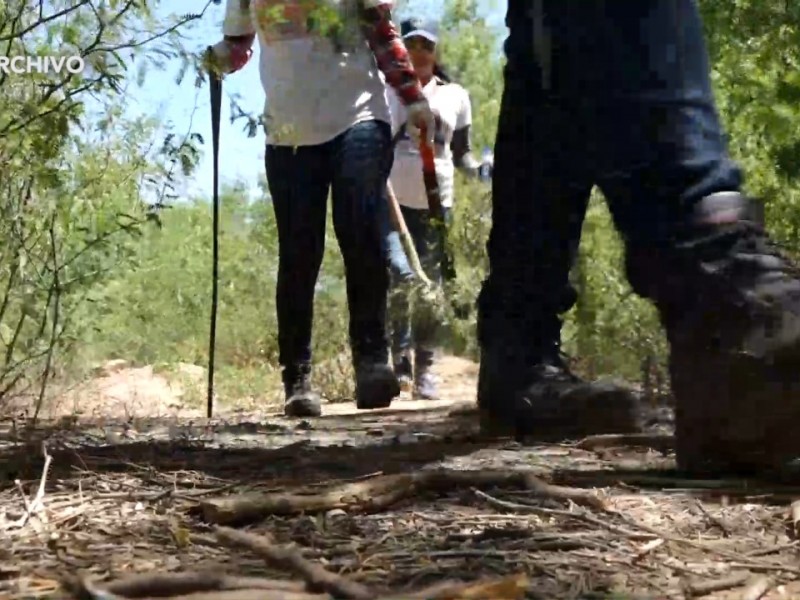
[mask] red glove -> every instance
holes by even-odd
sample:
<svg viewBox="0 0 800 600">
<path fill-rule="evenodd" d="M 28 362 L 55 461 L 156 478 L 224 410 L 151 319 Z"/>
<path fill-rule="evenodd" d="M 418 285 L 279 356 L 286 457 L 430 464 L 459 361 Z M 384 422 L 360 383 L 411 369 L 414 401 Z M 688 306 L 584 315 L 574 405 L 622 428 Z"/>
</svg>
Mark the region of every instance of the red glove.
<svg viewBox="0 0 800 600">
<path fill-rule="evenodd" d="M 211 47 L 213 64 L 208 66 L 213 68 L 223 75 L 233 73 L 241 69 L 247 64 L 253 53 L 252 46 L 255 36 L 251 36 L 226 37 L 221 41 Z"/>
<path fill-rule="evenodd" d="M 254 36 L 247 36 L 247 39 L 235 38 L 225 38 L 230 49 L 229 56 L 230 72 L 236 72 L 245 66 L 253 54 L 252 45 L 254 40 Z"/>
</svg>

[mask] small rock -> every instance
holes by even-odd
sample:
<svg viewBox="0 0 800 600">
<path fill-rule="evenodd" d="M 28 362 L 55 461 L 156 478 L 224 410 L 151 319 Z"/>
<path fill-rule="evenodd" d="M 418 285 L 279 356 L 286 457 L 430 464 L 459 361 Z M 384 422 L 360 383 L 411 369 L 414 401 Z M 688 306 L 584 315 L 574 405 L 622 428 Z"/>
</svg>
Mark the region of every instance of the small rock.
<svg viewBox="0 0 800 600">
<path fill-rule="evenodd" d="M 201 366 L 189 363 L 178 363 L 176 366 L 176 370 L 178 374 L 185 376 L 192 380 L 200 380 L 205 377 L 206 369 Z"/>
<path fill-rule="evenodd" d="M 107 443 L 111 445 L 115 445 L 120 443 L 122 441 L 122 437 L 119 433 L 112 430 L 106 430 L 105 433 L 105 438 Z"/>
<path fill-rule="evenodd" d="M 338 519 L 345 518 L 348 516 L 348 513 L 342 509 L 330 509 L 325 515 L 325 520 L 331 522 Z"/>
<path fill-rule="evenodd" d="M 403 433 L 395 436 L 394 441 L 397 444 L 412 444 L 418 442 L 418 438 L 412 433 Z"/>
<path fill-rule="evenodd" d="M 93 374 L 97 376 L 108 376 L 127 368 L 128 362 L 123 359 L 112 359 L 114 360 L 109 360 L 97 366 L 93 370 Z"/>
</svg>

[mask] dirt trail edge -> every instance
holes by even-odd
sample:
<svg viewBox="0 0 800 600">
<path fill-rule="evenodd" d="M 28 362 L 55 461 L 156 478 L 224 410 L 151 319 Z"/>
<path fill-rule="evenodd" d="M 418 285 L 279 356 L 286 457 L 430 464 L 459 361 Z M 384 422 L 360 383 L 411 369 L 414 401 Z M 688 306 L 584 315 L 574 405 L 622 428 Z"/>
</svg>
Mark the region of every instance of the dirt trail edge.
<svg viewBox="0 0 800 600">
<path fill-rule="evenodd" d="M 669 432 L 635 436 L 606 436 L 531 445 L 478 439 L 474 401 L 476 364 L 446 356 L 438 365 L 442 399 L 435 402 L 399 401 L 389 409 L 364 413 L 347 404 L 326 405 L 324 418 L 309 420 L 287 419 L 279 415 L 230 413 L 210 422 L 190 415 L 59 421 L 25 439 L 15 423 L 0 426 L 0 598 L 68 598 L 98 600 L 162 598 L 189 600 L 353 600 L 579 598 L 684 598 L 757 599 L 800 598 L 800 501 L 800 488 L 740 480 L 685 480 L 675 474 Z"/>
</svg>

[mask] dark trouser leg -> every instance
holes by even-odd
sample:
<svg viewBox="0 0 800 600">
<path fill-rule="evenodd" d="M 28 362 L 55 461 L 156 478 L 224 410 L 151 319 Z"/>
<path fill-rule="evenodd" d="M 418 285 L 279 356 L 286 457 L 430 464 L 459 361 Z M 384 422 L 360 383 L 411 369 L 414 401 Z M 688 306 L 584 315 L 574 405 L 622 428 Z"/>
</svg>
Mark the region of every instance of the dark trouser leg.
<svg viewBox="0 0 800 600">
<path fill-rule="evenodd" d="M 308 377 L 310 372 L 314 290 L 323 256 L 327 197 L 330 183 L 329 147 L 323 145 L 296 149 L 287 147 L 267 146 L 265 159 L 268 182 L 278 231 L 279 260 L 276 295 L 278 326 L 279 360 L 284 370 L 283 375 L 288 401 L 296 391 L 309 396 Z M 303 413 L 318 413 L 319 400 L 309 397 L 296 402 Z M 287 403 L 287 412 L 292 412 L 292 407 L 296 403 Z"/>
<path fill-rule="evenodd" d="M 561 322 L 559 316 L 573 305 L 576 294 L 567 279 L 576 254 L 582 224 L 592 184 L 584 170 L 585 158 L 580 126 L 576 124 L 570 107 L 555 102 L 542 91 L 537 69 L 531 58 L 511 54 L 505 70 L 505 83 L 495 147 L 495 168 L 492 185 L 492 227 L 488 241 L 489 273 L 478 298 L 478 333 L 482 351 L 478 398 L 481 409 L 496 421 L 524 429 L 528 416 L 518 414 L 516 396 L 529 385 L 531 368 L 558 355 Z"/>
<path fill-rule="evenodd" d="M 389 301 L 389 312 L 391 325 L 392 355 L 395 366 L 402 371 L 401 375 L 411 377 L 411 366 L 407 359 L 407 355 L 412 346 L 411 311 L 409 295 L 411 285 L 415 278 L 410 266 L 399 232 L 393 231 L 388 236 L 391 273 L 391 287 Z"/>
<path fill-rule="evenodd" d="M 575 293 L 567 279 L 577 252 L 580 232 L 591 188 L 597 177 L 597 142 L 592 137 L 591 97 L 586 98 L 598 73 L 611 76 L 601 59 L 602 47 L 595 47 L 592 23 L 604 25 L 603 10 L 607 3 L 593 2 L 574 3 L 534 2 L 531 8 L 545 10 L 524 10 L 523 2 L 510 3 L 507 23 L 511 32 L 505 46 L 508 60 L 495 153 L 495 170 L 493 178 L 493 225 L 488 246 L 490 271 L 479 298 L 479 336 L 482 350 L 478 400 L 486 430 L 567 434 L 633 431 L 639 428 L 636 399 L 630 390 L 611 384 L 585 383 L 571 375 L 559 357 L 560 315 L 574 305 Z M 603 34 L 615 31 L 613 23 L 599 28 Z"/>
<path fill-rule="evenodd" d="M 434 345 L 439 323 L 433 307 L 420 306 L 418 302 L 404 324 L 410 333 L 414 348 L 414 369 L 415 395 L 427 399 L 433 399 L 437 394 L 432 374 L 430 372 L 434 357 Z M 444 257 L 444 232 L 430 220 L 428 211 L 401 207 L 408 228 L 425 274 L 435 286 L 441 287 L 444 279 L 443 267 Z M 450 208 L 443 208 L 445 223 L 449 221 Z"/>
<path fill-rule="evenodd" d="M 443 241 L 441 237 L 441 232 L 430 221 L 427 210 L 421 210 L 404 207 L 400 207 L 416 250 L 423 270 L 430 281 L 436 286 L 441 286 L 443 279 L 442 269 L 443 249 Z M 427 311 L 418 310 L 404 323 L 408 328 L 409 338 L 413 340 L 415 355 L 415 364 L 429 367 L 432 361 L 433 355 L 431 346 L 436 334 L 437 323 L 433 321 Z M 447 215 L 448 209 L 443 209 Z"/>
<path fill-rule="evenodd" d="M 561 56 L 572 69 L 563 71 L 562 86 L 585 100 L 588 138 L 596 163 L 597 178 L 627 243 L 627 269 L 634 291 L 656 302 L 670 341 L 672 386 L 676 399 L 677 457 L 680 465 L 696 471 L 705 465 L 743 470 L 773 467 L 800 452 L 793 430 L 800 421 L 800 392 L 797 388 L 797 367 L 800 360 L 800 286 L 796 269 L 772 247 L 767 237 L 748 217 L 748 204 L 740 194 L 741 172 L 728 157 L 709 81 L 709 67 L 696 3 L 690 0 L 651 0 L 630 5 L 588 2 L 570 11 L 557 2 L 548 3 L 556 17 L 555 30 L 575 31 Z"/>
<path fill-rule="evenodd" d="M 350 317 L 350 338 L 357 380 L 357 404 L 362 408 L 376 408 L 389 405 L 393 397 L 399 394 L 399 386 L 396 378 L 388 365 L 388 344 L 386 329 L 387 296 L 389 280 L 385 228 L 388 208 L 385 201 L 384 188 L 392 162 L 390 129 L 386 123 L 375 121 L 358 123 L 334 140 L 332 190 L 334 227 L 344 261 Z"/>
</svg>

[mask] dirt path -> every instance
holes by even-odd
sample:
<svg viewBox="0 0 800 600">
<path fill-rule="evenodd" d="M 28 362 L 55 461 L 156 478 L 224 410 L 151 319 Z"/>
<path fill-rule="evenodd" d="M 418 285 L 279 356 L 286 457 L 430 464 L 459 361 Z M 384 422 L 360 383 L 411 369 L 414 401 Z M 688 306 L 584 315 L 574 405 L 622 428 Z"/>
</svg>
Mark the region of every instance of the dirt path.
<svg viewBox="0 0 800 600">
<path fill-rule="evenodd" d="M 413 592 L 445 580 L 477 583 L 504 576 L 526 576 L 525 595 L 515 595 L 513 581 L 477 596 L 475 588 L 442 598 L 693 598 L 692 585 L 718 586 L 706 598 L 800 598 L 800 561 L 787 505 L 800 495 L 800 488 L 776 488 L 745 481 L 684 481 L 676 478 L 667 440 L 658 436 L 638 446 L 603 447 L 585 441 L 521 446 L 514 442 L 478 440 L 473 406 L 477 365 L 448 356 L 438 366 L 443 394 L 441 401 L 424 403 L 400 400 L 390 409 L 365 413 L 348 404 L 328 405 L 321 420 L 291 420 L 275 414 L 224 413 L 210 423 L 192 414 L 90 419 L 43 434 L 51 463 L 40 504 L 33 501 L 43 469 L 40 440 L 27 446 L 13 440 L 19 432 L 9 425 L 0 432 L 0 538 L 10 541 L 0 545 L 0 598 L 65 597 L 57 588 L 62 575 L 82 573 L 98 583 L 138 573 L 197 571 L 299 581 L 300 575 L 269 565 L 253 551 L 220 539 L 214 526 L 237 493 L 272 494 L 258 517 L 234 525 L 278 544 L 292 543 L 304 558 L 371 590 L 369 598 L 411 598 Z M 335 596 L 301 591 L 302 585 L 269 597 L 268 593 L 216 592 L 202 598 L 325 600 Z M 758 584 L 767 588 L 767 595 L 758 595 Z"/>
</svg>

